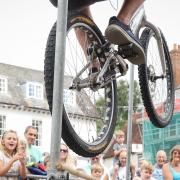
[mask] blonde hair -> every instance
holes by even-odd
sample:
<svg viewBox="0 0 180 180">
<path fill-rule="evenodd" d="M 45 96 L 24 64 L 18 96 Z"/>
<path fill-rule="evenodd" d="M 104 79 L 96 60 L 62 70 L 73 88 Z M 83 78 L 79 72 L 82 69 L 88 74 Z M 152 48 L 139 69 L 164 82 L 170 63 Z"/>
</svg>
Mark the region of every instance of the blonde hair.
<svg viewBox="0 0 180 180">
<path fill-rule="evenodd" d="M 24 139 L 20 139 L 18 143 L 18 151 L 22 149 L 22 150 L 26 151 L 27 149 L 27 143 Z"/>
<path fill-rule="evenodd" d="M 101 171 L 103 174 L 104 170 L 103 166 L 99 163 L 96 163 L 92 165 L 91 168 L 91 174 L 92 172 L 92 171 L 97 170 Z"/>
<path fill-rule="evenodd" d="M 148 170 L 148 173 L 149 171 L 152 175 L 153 169 L 153 167 L 151 163 L 147 161 L 144 161 L 142 165 L 141 166 L 141 171 L 144 170 Z"/>
<path fill-rule="evenodd" d="M 115 136 L 117 137 L 119 135 L 125 135 L 125 133 L 121 130 L 119 130 L 115 132 Z"/>
<path fill-rule="evenodd" d="M 63 143 L 60 144 L 63 145 L 67 148 L 68 152 L 67 151 L 67 156 L 64 163 L 69 166 L 74 166 L 75 168 L 76 164 L 76 160 L 73 155 L 68 151 L 70 151 L 67 145 Z"/>
<path fill-rule="evenodd" d="M 120 156 L 123 152 L 127 153 L 127 149 L 123 148 L 122 148 L 119 153 L 118 156 L 119 158 Z"/>
<path fill-rule="evenodd" d="M 50 155 L 46 155 L 48 156 L 45 156 L 44 161 L 44 165 L 48 171 L 49 167 L 50 169 Z"/>
<path fill-rule="evenodd" d="M 14 150 L 12 155 L 15 155 L 17 152 L 18 148 L 18 144 L 19 138 L 18 140 L 17 132 L 13 130 L 6 130 L 8 131 L 4 131 L 4 132 L 1 139 L 1 149 L 4 153 L 4 154 L 8 155 L 6 148 L 4 144 L 4 140 L 7 135 L 7 134 L 12 133 L 14 133 L 16 135 L 17 139 L 17 144 Z"/>
</svg>

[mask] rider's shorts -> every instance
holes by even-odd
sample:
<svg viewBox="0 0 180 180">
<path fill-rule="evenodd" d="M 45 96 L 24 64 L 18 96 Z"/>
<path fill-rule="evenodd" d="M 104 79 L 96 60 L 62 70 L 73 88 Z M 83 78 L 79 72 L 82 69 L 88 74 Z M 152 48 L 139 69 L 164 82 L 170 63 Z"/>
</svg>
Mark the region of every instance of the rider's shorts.
<svg viewBox="0 0 180 180">
<path fill-rule="evenodd" d="M 71 11 L 75 11 L 82 10 L 83 8 L 93 4 L 93 3 L 101 1 L 106 1 L 104 0 L 69 0 L 68 5 L 68 10 Z M 56 7 L 57 7 L 57 4 L 58 0 L 50 0 L 51 3 Z"/>
</svg>

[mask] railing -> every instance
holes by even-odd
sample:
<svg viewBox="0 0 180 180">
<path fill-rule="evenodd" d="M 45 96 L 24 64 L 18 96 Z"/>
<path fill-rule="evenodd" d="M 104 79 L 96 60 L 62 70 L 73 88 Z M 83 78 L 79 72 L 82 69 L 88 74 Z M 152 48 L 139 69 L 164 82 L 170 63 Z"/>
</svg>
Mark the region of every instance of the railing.
<svg viewBox="0 0 180 180">
<path fill-rule="evenodd" d="M 77 180 L 81 179 L 90 180 L 94 180 L 96 179 L 91 176 L 83 172 L 61 163 L 59 163 L 56 168 L 57 168 L 57 172 L 53 174 L 51 174 L 51 171 L 48 171 L 47 176 L 41 175 L 27 174 L 27 178 L 26 178 L 27 180 L 34 179 L 32 180 L 37 179 L 37 180 L 40 179 L 44 179 L 57 180 L 55 179 L 62 180 Z M 18 177 L 20 176 L 16 173 L 8 173 L 3 177 L 7 177 L 7 180 L 8 180 L 8 177 Z"/>
<path fill-rule="evenodd" d="M 27 175 L 27 180 L 29 179 L 33 179 L 31 178 L 36 179 L 47 179 L 47 176 L 38 175 L 28 174 Z M 5 177 L 7 177 L 7 179 L 10 177 L 18 177 L 20 176 L 16 173 L 7 173 L 6 176 L 2 176 Z"/>
<path fill-rule="evenodd" d="M 79 178 L 75 177 L 71 178 L 73 177 L 69 176 L 69 173 L 62 171 L 61 173 L 60 171 L 58 178 L 55 179 L 64 180 L 79 180 Z M 26 180 L 30 180 L 34 179 L 32 180 L 37 180 L 41 179 L 42 180 L 48 179 L 48 176 L 36 175 L 31 174 L 27 174 Z M 8 178 L 13 177 L 18 177 L 16 178 L 20 179 L 20 176 L 18 174 L 14 173 L 7 173 L 6 176 L 2 176 L 7 178 L 7 179 L 8 180 Z"/>
</svg>

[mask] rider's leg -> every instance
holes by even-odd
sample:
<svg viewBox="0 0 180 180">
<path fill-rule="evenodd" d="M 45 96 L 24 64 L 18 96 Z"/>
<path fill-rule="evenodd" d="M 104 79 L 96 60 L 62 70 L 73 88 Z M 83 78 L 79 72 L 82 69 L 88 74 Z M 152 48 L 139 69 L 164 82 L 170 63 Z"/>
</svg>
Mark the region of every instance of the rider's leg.
<svg viewBox="0 0 180 180">
<path fill-rule="evenodd" d="M 131 44 L 132 49 L 135 55 L 128 59 L 134 64 L 141 64 L 145 62 L 145 56 L 143 48 L 139 40 L 132 32 L 129 26 L 131 19 L 134 14 L 139 7 L 143 4 L 144 0 L 124 0 L 123 6 L 122 7 L 117 16 L 118 17 L 114 17 L 110 18 L 109 24 L 105 32 L 106 36 L 109 41 L 113 43 L 121 46 L 124 45 Z"/>
<path fill-rule="evenodd" d="M 87 44 L 88 46 L 87 40 L 88 40 L 86 36 L 86 33 L 80 29 L 76 29 L 76 32 L 75 30 L 77 38 L 84 52 L 86 57 L 88 56 L 87 51 Z M 90 70 L 94 71 L 92 72 L 97 72 L 97 71 L 99 68 L 99 60 L 98 62 L 97 58 L 95 58 L 91 61 Z M 89 6 L 87 7 L 82 10 L 81 10 L 80 14 L 83 14 L 91 18 L 92 18 L 92 16 Z"/>
<path fill-rule="evenodd" d="M 125 0 L 122 7 L 117 16 L 117 18 L 123 22 L 124 24 L 129 25 L 131 19 L 134 14 L 139 7 L 143 4 L 144 0 Z"/>
</svg>

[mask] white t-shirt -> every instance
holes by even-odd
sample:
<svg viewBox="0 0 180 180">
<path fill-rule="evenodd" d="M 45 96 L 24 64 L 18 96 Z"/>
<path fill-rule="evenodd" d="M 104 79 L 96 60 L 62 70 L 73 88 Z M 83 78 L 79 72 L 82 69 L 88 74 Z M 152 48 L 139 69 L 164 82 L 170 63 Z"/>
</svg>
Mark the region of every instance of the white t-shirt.
<svg viewBox="0 0 180 180">
<path fill-rule="evenodd" d="M 118 180 L 126 180 L 126 166 L 124 167 L 119 167 L 118 174 Z"/>
<path fill-rule="evenodd" d="M 19 174 L 18 167 L 19 169 L 20 163 L 19 161 L 15 161 L 12 166 L 9 170 L 8 173 L 15 173 Z M 11 158 L 7 157 L 1 150 L 0 153 L 0 160 L 2 161 L 3 165 L 9 164 L 7 163 L 9 162 Z M 0 177 L 0 180 L 18 180 L 18 177 L 7 177 L 9 178 L 5 177 Z"/>
</svg>

